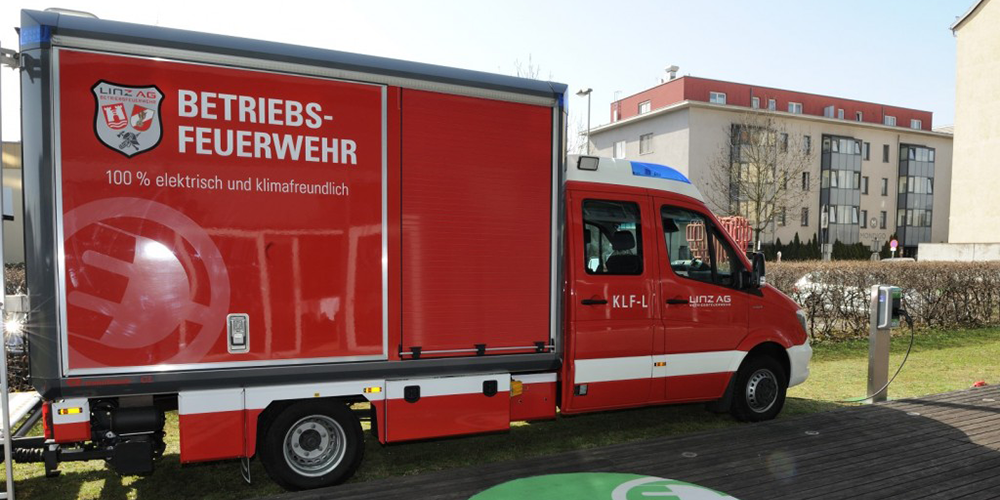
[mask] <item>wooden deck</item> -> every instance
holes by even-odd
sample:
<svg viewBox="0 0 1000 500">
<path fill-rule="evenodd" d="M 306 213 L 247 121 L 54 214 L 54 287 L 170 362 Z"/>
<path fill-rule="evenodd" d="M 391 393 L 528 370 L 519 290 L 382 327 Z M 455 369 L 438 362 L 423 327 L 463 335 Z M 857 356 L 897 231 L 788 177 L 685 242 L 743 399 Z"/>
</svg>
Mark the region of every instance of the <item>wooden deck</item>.
<svg viewBox="0 0 1000 500">
<path fill-rule="evenodd" d="M 522 477 L 569 472 L 623 472 L 682 480 L 725 492 L 742 500 L 787 498 L 872 499 L 957 499 L 1000 498 L 1000 387 L 994 386 L 832 411 L 721 430 L 617 445 L 539 458 L 360 483 L 275 497 L 286 500 L 404 498 L 465 500 L 488 487 Z"/>
</svg>

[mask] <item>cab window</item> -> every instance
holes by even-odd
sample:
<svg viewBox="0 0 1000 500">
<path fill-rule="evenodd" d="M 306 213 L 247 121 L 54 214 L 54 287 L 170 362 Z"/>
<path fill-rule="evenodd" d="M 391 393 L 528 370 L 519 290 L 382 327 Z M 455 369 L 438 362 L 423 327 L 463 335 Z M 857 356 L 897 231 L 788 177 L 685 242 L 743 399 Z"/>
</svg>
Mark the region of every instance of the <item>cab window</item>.
<svg viewBox="0 0 1000 500">
<path fill-rule="evenodd" d="M 583 200 L 584 260 L 585 269 L 588 274 L 607 275 L 640 275 L 643 271 L 642 241 L 640 213 L 638 204 L 630 202 L 599 200 Z"/>
<path fill-rule="evenodd" d="M 704 215 L 690 210 L 664 205 L 661 210 L 662 225 L 668 258 L 673 272 L 677 275 L 689 279 L 731 287 L 737 283 L 735 276 L 742 268 L 735 253 L 717 228 Z"/>
</svg>

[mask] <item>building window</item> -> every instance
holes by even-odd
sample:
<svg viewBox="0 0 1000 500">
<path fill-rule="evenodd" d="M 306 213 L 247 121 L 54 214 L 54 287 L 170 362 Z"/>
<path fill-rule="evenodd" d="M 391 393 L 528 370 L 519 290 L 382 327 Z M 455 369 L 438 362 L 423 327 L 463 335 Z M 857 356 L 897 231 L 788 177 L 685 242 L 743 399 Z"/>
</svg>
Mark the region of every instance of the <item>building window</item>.
<svg viewBox="0 0 1000 500">
<path fill-rule="evenodd" d="M 639 114 L 643 114 L 648 113 L 651 109 L 651 102 L 647 100 L 640 103 L 639 102 L 638 108 L 638 112 Z"/>
<path fill-rule="evenodd" d="M 639 275 L 643 270 L 643 260 L 640 212 L 638 204 L 624 201 L 583 200 L 583 218 L 585 235 L 584 256 L 585 271 L 590 274 Z"/>
<path fill-rule="evenodd" d="M 921 227 L 928 228 L 932 225 L 934 150 L 925 146 L 902 144 L 899 149 L 899 172 L 897 194 L 897 224 L 902 231 L 900 235 L 906 246 L 910 246 L 929 241 L 929 232 L 909 231 L 909 227 Z"/>
<path fill-rule="evenodd" d="M 917 119 L 911 119 L 910 124 L 910 128 L 918 130 L 922 129 L 922 121 Z"/>
<path fill-rule="evenodd" d="M 625 151 L 626 141 L 622 140 L 623 141 L 618 141 L 614 143 L 614 148 L 613 157 L 617 159 L 625 159 Z"/>
<path fill-rule="evenodd" d="M 906 176 L 902 175 L 899 177 L 898 190 L 898 194 L 905 194 L 909 193 L 918 194 L 933 194 L 933 177 L 913 176 Z"/>
<path fill-rule="evenodd" d="M 780 148 L 782 152 L 787 152 L 788 148 L 788 146 L 789 138 L 787 133 L 781 133 L 780 136 Z"/>
<path fill-rule="evenodd" d="M 801 216 L 800 225 L 803 227 L 808 227 L 809 223 L 809 212 L 808 207 L 803 207 L 801 210 Z"/>
<path fill-rule="evenodd" d="M 884 143 L 883 148 L 883 160 L 882 158 L 883 163 L 888 163 L 889 161 L 889 145 Z"/>
<path fill-rule="evenodd" d="M 821 189 L 834 188 L 858 190 L 861 183 L 861 177 L 859 172 L 853 172 L 846 170 L 829 170 L 823 169 L 821 176 Z"/>
<path fill-rule="evenodd" d="M 887 225 L 887 212 L 885 211 L 881 211 L 880 214 L 880 223 L 879 228 L 882 229 L 886 229 Z"/>
<path fill-rule="evenodd" d="M 855 117 L 857 122 L 862 122 L 863 120 L 863 113 L 862 111 L 858 111 L 855 113 Z"/>
<path fill-rule="evenodd" d="M 889 126 L 896 126 L 896 117 L 887 115 L 884 118 L 884 125 Z"/>
<path fill-rule="evenodd" d="M 870 160 L 870 143 L 868 142 L 864 142 L 863 145 L 863 159 L 866 161 Z"/>
<path fill-rule="evenodd" d="M 751 106 L 754 109 L 759 109 L 760 105 L 760 98 L 758 97 L 752 97 Z"/>
<path fill-rule="evenodd" d="M 640 155 L 647 154 L 652 152 L 652 148 L 651 141 L 654 134 L 645 134 L 640 136 L 639 147 L 639 151 Z"/>
<path fill-rule="evenodd" d="M 881 196 L 887 196 L 888 194 L 888 179 L 886 178 L 882 178 L 881 181 Z"/>
<path fill-rule="evenodd" d="M 831 105 L 824 107 L 824 117 L 831 118 L 833 119 L 835 106 Z"/>
<path fill-rule="evenodd" d="M 787 222 L 786 215 L 786 209 L 785 207 L 781 207 L 777 217 L 779 226 L 786 226 Z"/>
<path fill-rule="evenodd" d="M 776 109 L 776 100 L 774 99 L 768 99 L 768 110 L 773 111 L 777 110 Z"/>
<path fill-rule="evenodd" d="M 811 138 L 808 134 L 803 137 L 803 148 L 804 154 L 808 155 L 811 154 Z"/>
<path fill-rule="evenodd" d="M 837 118 L 843 120 L 844 118 L 844 109 L 838 109 Z"/>
<path fill-rule="evenodd" d="M 798 114 L 802 114 L 802 104 L 800 103 L 793 102 L 789 102 L 788 107 L 788 112 L 791 113 Z"/>
<path fill-rule="evenodd" d="M 868 194 L 869 178 L 868 176 L 863 176 L 861 182 L 861 193 L 866 195 Z"/>
<path fill-rule="evenodd" d="M 810 173 L 808 172 L 803 172 L 802 175 L 802 188 L 805 192 L 809 190 L 810 178 Z"/>
<path fill-rule="evenodd" d="M 867 210 L 861 210 L 860 227 L 863 228 L 867 228 L 867 223 L 868 225 L 867 218 Z"/>
<path fill-rule="evenodd" d="M 726 104 L 726 94 L 719 92 L 710 92 L 710 102 L 716 104 Z"/>
</svg>

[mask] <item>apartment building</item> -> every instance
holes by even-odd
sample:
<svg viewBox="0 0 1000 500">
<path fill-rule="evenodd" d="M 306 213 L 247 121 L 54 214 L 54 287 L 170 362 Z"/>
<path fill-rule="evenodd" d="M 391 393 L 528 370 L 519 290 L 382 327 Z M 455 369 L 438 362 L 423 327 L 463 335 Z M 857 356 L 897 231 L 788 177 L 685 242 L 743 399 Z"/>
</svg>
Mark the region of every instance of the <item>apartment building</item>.
<svg viewBox="0 0 1000 500">
<path fill-rule="evenodd" d="M 731 146 L 730 135 L 748 112 L 770 112 L 780 121 L 782 129 L 808 154 L 808 168 L 786 188 L 803 190 L 806 194 L 800 206 L 783 208 L 764 233 L 764 241 L 818 238 L 821 243 L 865 243 L 873 246 L 883 244 L 895 234 L 905 255 L 914 255 L 920 243 L 945 241 L 948 234 L 951 181 L 952 134 L 932 129 L 932 112 L 828 96 L 687 76 L 682 76 L 611 103 L 611 122 L 590 130 L 591 153 L 670 165 L 687 175 L 703 192 L 711 188 L 711 169 Z M 724 207 L 712 207 L 722 213 Z"/>
</svg>

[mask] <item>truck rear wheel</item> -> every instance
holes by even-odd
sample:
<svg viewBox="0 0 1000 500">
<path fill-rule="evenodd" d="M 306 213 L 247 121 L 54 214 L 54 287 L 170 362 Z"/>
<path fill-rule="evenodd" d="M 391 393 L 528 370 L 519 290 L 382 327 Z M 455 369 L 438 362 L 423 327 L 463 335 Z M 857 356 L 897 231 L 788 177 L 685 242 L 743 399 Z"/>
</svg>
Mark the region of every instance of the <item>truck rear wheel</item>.
<svg viewBox="0 0 1000 500">
<path fill-rule="evenodd" d="M 261 460 L 268 474 L 276 483 L 289 490 L 311 489 L 338 484 L 352 476 L 362 460 L 364 449 L 362 430 L 359 420 L 345 405 L 334 401 L 304 401 L 290 406 L 280 413 L 268 428 L 261 451 Z"/>
<path fill-rule="evenodd" d="M 736 382 L 733 388 L 731 413 L 737 420 L 753 422 L 774 419 L 782 409 L 786 395 L 788 380 L 782 365 L 776 360 L 769 356 L 757 356 L 746 361 L 736 374 Z"/>
</svg>

